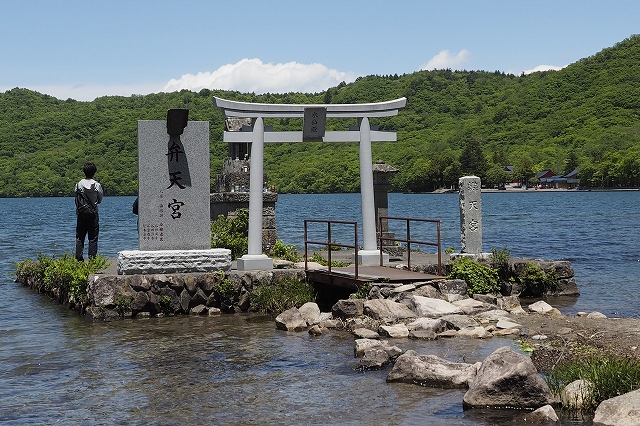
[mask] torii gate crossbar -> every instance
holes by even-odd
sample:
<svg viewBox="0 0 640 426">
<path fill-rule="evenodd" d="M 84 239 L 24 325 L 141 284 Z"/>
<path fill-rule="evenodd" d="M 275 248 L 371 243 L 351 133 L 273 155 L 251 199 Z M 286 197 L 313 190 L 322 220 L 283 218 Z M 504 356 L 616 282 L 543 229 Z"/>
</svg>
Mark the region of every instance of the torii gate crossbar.
<svg viewBox="0 0 640 426">
<path fill-rule="evenodd" d="M 406 97 L 386 102 L 359 104 L 273 104 L 238 102 L 215 97 L 213 101 L 216 106 L 224 110 L 226 116 L 231 117 L 252 118 L 252 132 L 224 132 L 224 143 L 252 143 L 251 152 L 249 210 L 248 254 L 238 259 L 238 270 L 273 269 L 273 260 L 262 254 L 263 164 L 264 143 L 303 142 L 303 132 L 264 132 L 264 118 L 303 118 L 307 108 L 325 108 L 327 118 L 359 118 L 359 131 L 327 131 L 318 142 L 359 142 L 359 159 L 361 186 L 363 242 L 363 249 L 358 252 L 360 258 L 353 260 L 366 265 L 373 265 L 379 263 L 380 253 L 376 244 L 376 233 L 371 142 L 385 141 L 389 142 L 398 140 L 395 132 L 374 131 L 370 129 L 369 118 L 393 116 L 398 114 L 398 109 L 406 106 Z"/>
</svg>

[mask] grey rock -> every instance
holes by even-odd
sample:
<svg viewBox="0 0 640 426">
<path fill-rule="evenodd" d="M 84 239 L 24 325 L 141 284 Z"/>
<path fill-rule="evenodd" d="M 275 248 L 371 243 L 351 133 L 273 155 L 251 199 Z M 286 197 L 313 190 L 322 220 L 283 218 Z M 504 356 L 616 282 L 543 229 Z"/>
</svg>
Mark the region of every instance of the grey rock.
<svg viewBox="0 0 640 426">
<path fill-rule="evenodd" d="M 301 331 L 307 329 L 307 322 L 300 313 L 298 309 L 294 307 L 283 312 L 277 316 L 275 320 L 277 329 L 289 331 Z"/>
<path fill-rule="evenodd" d="M 437 283 L 439 291 L 443 294 L 457 294 L 466 296 L 468 291 L 467 284 L 464 280 L 460 279 L 449 279 L 447 280 L 442 280 Z"/>
<path fill-rule="evenodd" d="M 415 295 L 432 298 L 436 298 L 437 299 L 442 297 L 442 293 L 437 289 L 434 287 L 430 285 L 424 285 L 419 287 L 412 293 Z"/>
<path fill-rule="evenodd" d="M 538 373 L 530 358 L 524 355 L 514 352 L 510 347 L 501 347 L 488 356 L 482 363 L 475 379 L 464 396 L 463 403 L 466 408 L 501 408 L 508 407 L 520 409 L 535 409 L 554 402 L 553 397 L 546 383 Z"/>
<path fill-rule="evenodd" d="M 640 389 L 604 401 L 597 407 L 593 421 L 593 426 L 638 426 L 640 423 Z"/>
<path fill-rule="evenodd" d="M 473 294 L 472 298 L 480 302 L 486 303 L 491 305 L 496 305 L 497 303 L 498 298 L 496 295 L 490 294 Z M 495 306 L 494 307 L 493 309 L 495 309 Z"/>
<path fill-rule="evenodd" d="M 368 339 L 378 339 L 380 336 L 376 331 L 370 330 L 366 328 L 357 328 L 352 331 L 353 334 L 359 338 Z"/>
<path fill-rule="evenodd" d="M 439 299 L 428 298 L 414 295 L 410 298 L 411 308 L 419 317 L 439 318 L 445 315 L 458 314 L 463 314 L 463 311 L 458 307 L 446 301 Z"/>
<path fill-rule="evenodd" d="M 371 348 L 373 349 L 366 350 L 363 356 L 359 361 L 359 366 L 356 368 L 359 370 L 378 370 L 382 368 L 387 365 L 390 361 L 390 357 L 388 353 L 384 350 L 380 348 Z"/>
<path fill-rule="evenodd" d="M 475 326 L 479 325 L 477 320 L 467 315 L 458 314 L 454 315 L 446 315 L 439 318 L 447 322 L 448 328 L 452 328 L 456 330 L 470 326 Z"/>
<path fill-rule="evenodd" d="M 522 311 L 522 309 L 519 298 L 516 296 L 505 296 L 497 299 L 497 308 L 513 313 L 513 311 L 520 312 Z"/>
<path fill-rule="evenodd" d="M 402 350 L 396 346 L 390 346 L 386 340 L 362 339 L 356 339 L 354 346 L 354 357 L 363 357 L 366 351 L 372 349 L 381 349 L 385 351 L 391 358 L 395 358 L 402 354 Z"/>
<path fill-rule="evenodd" d="M 380 326 L 378 331 L 380 335 L 387 336 L 391 338 L 403 338 L 408 337 L 409 331 L 406 325 L 402 324 L 398 324 L 396 325 L 392 325 L 388 326 L 382 325 Z"/>
<path fill-rule="evenodd" d="M 348 319 L 346 318 L 357 317 L 363 315 L 364 304 L 364 300 L 360 299 L 342 299 L 335 303 L 332 307 L 332 313 L 335 318 Z"/>
<path fill-rule="evenodd" d="M 531 412 L 521 415 L 516 421 L 517 424 L 550 425 L 559 423 L 559 419 L 555 411 L 551 405 L 545 405 Z"/>
<path fill-rule="evenodd" d="M 419 355 L 414 351 L 411 350 L 398 357 L 392 370 L 387 377 L 387 382 L 395 382 L 412 383 L 424 386 L 443 388 L 468 388 L 473 381 L 481 363 L 470 364 L 464 363 L 455 363 L 433 355 Z"/>
<path fill-rule="evenodd" d="M 322 335 L 326 329 L 324 329 L 318 325 L 316 324 L 311 327 L 308 332 L 310 335 L 317 336 Z"/>
<path fill-rule="evenodd" d="M 608 317 L 604 314 L 596 311 L 594 312 L 592 312 L 587 315 L 586 318 L 593 319 L 605 319 Z"/>
<path fill-rule="evenodd" d="M 376 320 L 380 320 L 388 323 L 392 323 L 406 319 L 415 318 L 416 314 L 405 305 L 403 304 L 384 299 L 377 299 L 373 300 L 368 300 L 364 302 L 364 306 L 363 313 L 368 316 Z"/>
<path fill-rule="evenodd" d="M 570 409 L 576 409 L 580 410 L 584 407 L 585 403 L 589 402 L 589 399 L 594 387 L 592 383 L 584 380 L 575 380 L 567 385 L 561 392 L 560 398 L 563 408 Z"/>
<path fill-rule="evenodd" d="M 434 331 L 430 330 L 411 330 L 409 333 L 408 337 L 412 339 L 423 340 L 436 340 L 438 336 L 437 335 Z"/>
<path fill-rule="evenodd" d="M 419 318 L 406 325 L 410 331 L 430 331 L 434 333 L 439 333 L 453 327 L 446 321 L 441 318 L 436 319 L 428 318 Z"/>
<path fill-rule="evenodd" d="M 461 328 L 458 332 L 458 337 L 475 338 L 483 339 L 486 338 L 490 338 L 494 336 L 489 332 L 482 326 L 478 326 L 476 327 L 469 327 Z"/>
<path fill-rule="evenodd" d="M 510 329 L 523 327 L 520 324 L 510 321 L 504 318 L 500 318 L 496 324 L 497 329 Z"/>
<path fill-rule="evenodd" d="M 320 320 L 321 311 L 317 304 L 313 302 L 308 302 L 300 306 L 299 311 L 302 316 L 306 321 L 308 325 L 317 324 Z"/>
<path fill-rule="evenodd" d="M 452 304 L 456 306 L 462 310 L 464 314 L 469 315 L 475 315 L 487 311 L 494 310 L 497 306 L 474 299 L 465 299 L 461 300 L 452 302 Z"/>
<path fill-rule="evenodd" d="M 202 305 L 198 305 L 190 309 L 189 313 L 193 315 L 201 315 L 209 313 L 205 305 L 201 304 Z"/>
</svg>

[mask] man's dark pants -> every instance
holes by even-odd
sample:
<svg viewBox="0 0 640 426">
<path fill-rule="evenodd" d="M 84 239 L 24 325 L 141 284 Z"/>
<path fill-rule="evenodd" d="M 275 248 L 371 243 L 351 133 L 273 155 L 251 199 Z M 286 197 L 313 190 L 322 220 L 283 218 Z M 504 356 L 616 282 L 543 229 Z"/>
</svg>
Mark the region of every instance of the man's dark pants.
<svg viewBox="0 0 640 426">
<path fill-rule="evenodd" d="M 83 261 L 84 243 L 85 236 L 88 236 L 88 255 L 90 259 L 97 255 L 98 246 L 99 224 L 99 217 L 97 212 L 95 215 L 82 216 L 78 215 L 77 219 L 76 234 L 76 254 L 75 256 L 78 261 Z"/>
</svg>

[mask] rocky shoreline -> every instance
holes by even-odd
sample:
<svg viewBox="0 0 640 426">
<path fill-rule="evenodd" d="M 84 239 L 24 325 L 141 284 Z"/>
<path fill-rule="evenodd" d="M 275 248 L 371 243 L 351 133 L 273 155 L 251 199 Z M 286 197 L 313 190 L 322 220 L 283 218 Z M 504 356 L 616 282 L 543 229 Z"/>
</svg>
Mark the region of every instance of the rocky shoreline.
<svg viewBox="0 0 640 426">
<path fill-rule="evenodd" d="M 467 283 L 459 279 L 443 279 L 407 284 L 371 283 L 365 299 L 342 299 L 332 305 L 331 312 L 321 312 L 316 302 L 282 312 L 276 319 L 276 328 L 290 332 L 306 331 L 319 337 L 330 330 L 353 333 L 357 362 L 354 368 L 362 371 L 391 368 L 386 380 L 443 388 L 462 388 L 468 391 L 461 402 L 466 409 L 489 407 L 497 409 L 506 407 L 537 411 L 523 413 L 520 422 L 541 418 L 554 423 L 557 416 L 553 408 L 561 406 L 559 399 L 551 394 L 540 374 L 567 360 L 579 358 L 581 354 L 593 349 L 640 360 L 640 320 L 607 318 L 599 312 L 581 313 L 575 317 L 567 317 L 544 301 L 521 297 L 523 292 L 538 296 L 579 294 L 570 263 L 527 259 L 512 259 L 509 266 L 515 275 L 531 263 L 558 278 L 556 284 L 548 288 L 523 288 L 517 279 L 505 284 L 494 294 L 475 294 L 469 297 Z M 180 314 L 211 315 L 226 312 L 245 312 L 250 309 L 250 294 L 255 285 L 274 285 L 285 279 L 305 280 L 305 271 L 283 261 L 282 268 L 269 271 L 136 275 L 95 274 L 88 278 L 89 305 L 70 304 L 57 289 L 48 290 L 49 296 L 94 319 L 111 320 Z M 532 352 L 531 357 L 510 348 L 518 345 L 510 344 L 497 350 L 481 363 L 468 364 L 401 349 L 403 338 L 425 341 L 424 349 L 428 351 L 429 341 L 452 338 L 475 339 L 507 338 L 517 340 L 521 348 Z M 433 273 L 434 263 L 425 262 L 412 266 L 412 270 Z M 24 282 L 38 292 L 44 292 L 41 282 Z M 640 404 L 625 402 L 622 409 L 637 409 Z M 606 423 L 593 424 L 628 424 L 622 422 Z M 513 376 L 502 376 L 506 371 Z"/>
<path fill-rule="evenodd" d="M 552 395 L 541 375 L 545 367 L 540 361 L 545 359 L 555 365 L 576 355 L 572 348 L 598 347 L 598 335 L 606 335 L 610 346 L 604 345 L 600 349 L 640 359 L 640 352 L 634 344 L 640 341 L 640 320 L 607 318 L 599 312 L 583 313 L 576 317 L 566 317 L 543 300 L 523 306 L 518 298 L 511 296 L 494 296 L 494 303 L 489 303 L 486 296 L 462 299 L 449 302 L 443 299 L 404 293 L 396 301 L 388 299 L 349 299 L 337 301 L 330 312 L 322 313 L 315 303 L 304 304 L 300 309 L 292 308 L 280 314 L 275 321 L 277 329 L 293 332 L 305 331 L 317 337 L 332 330 L 351 333 L 354 337 L 354 352 L 357 362 L 354 368 L 363 371 L 390 368 L 386 381 L 407 383 L 436 388 L 461 388 L 467 390 L 461 403 L 465 409 L 526 409 L 513 420 L 517 423 L 538 424 L 554 424 L 560 421 L 554 408 L 565 408 L 578 399 L 581 391 L 580 387 L 568 387 L 562 398 Z M 430 340 L 458 338 L 469 339 L 489 339 L 495 337 L 517 339 L 521 345 L 533 351 L 531 358 L 507 345 L 495 351 L 483 361 L 472 364 L 451 361 L 431 354 L 401 349 L 403 339 L 424 339 L 426 351 Z M 634 424 L 634 411 L 639 407 L 640 394 L 640 390 L 622 396 L 618 401 L 604 401 L 595 413 L 593 425 L 621 425 Z M 600 328 L 599 332 L 589 334 L 593 328 Z M 558 341 L 562 341 L 564 346 L 557 346 Z M 583 342 L 576 347 L 571 343 Z"/>
</svg>

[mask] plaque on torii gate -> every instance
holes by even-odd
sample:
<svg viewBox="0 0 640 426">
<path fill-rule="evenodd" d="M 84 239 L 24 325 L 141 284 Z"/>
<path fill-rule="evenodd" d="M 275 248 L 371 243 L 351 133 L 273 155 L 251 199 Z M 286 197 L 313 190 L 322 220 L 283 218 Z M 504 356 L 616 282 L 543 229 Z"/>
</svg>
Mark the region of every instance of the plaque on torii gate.
<svg viewBox="0 0 640 426">
<path fill-rule="evenodd" d="M 361 188 L 362 225 L 363 233 L 363 250 L 359 250 L 357 262 L 364 265 L 376 265 L 380 259 L 380 251 L 377 247 L 373 180 L 371 142 L 396 142 L 397 137 L 395 132 L 371 130 L 368 118 L 393 116 L 398 114 L 398 110 L 406 105 L 406 97 L 386 102 L 359 104 L 269 104 L 240 102 L 214 97 L 213 101 L 216 106 L 224 110 L 226 117 L 252 118 L 252 132 L 224 132 L 224 143 L 252 143 L 251 155 L 249 209 L 248 253 L 237 260 L 237 270 L 267 270 L 273 268 L 273 259 L 262 253 L 262 231 L 264 148 L 264 143 L 317 142 L 358 142 Z M 282 132 L 264 131 L 264 118 L 304 118 L 303 130 Z M 359 122 L 359 131 L 325 131 L 326 118 L 357 118 Z M 382 256 L 388 260 L 388 256 Z"/>
</svg>

